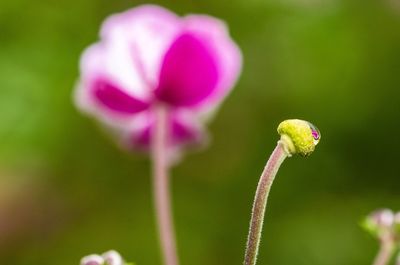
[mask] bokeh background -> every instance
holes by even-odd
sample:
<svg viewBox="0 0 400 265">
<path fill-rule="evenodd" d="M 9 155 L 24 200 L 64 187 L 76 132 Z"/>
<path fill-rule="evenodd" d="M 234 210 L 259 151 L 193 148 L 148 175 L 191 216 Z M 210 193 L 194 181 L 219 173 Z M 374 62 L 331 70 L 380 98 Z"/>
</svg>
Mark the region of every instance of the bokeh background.
<svg viewBox="0 0 400 265">
<path fill-rule="evenodd" d="M 357 265 L 370 263 L 377 249 L 377 242 L 359 227 L 360 219 L 373 209 L 384 207 L 400 210 L 399 150 L 400 146 L 400 0 L 207 0 L 197 1 L 171 0 L 156 2 L 180 14 L 193 13 L 206 13 L 222 18 L 229 24 L 232 35 L 242 49 L 244 56 L 244 70 L 239 83 L 209 127 L 213 139 L 211 145 L 204 151 L 188 155 L 173 171 L 174 206 L 179 248 L 183 265 L 207 265 L 241 264 L 246 240 L 251 205 L 259 175 L 277 140 L 276 127 L 281 120 L 294 117 L 310 120 L 321 129 L 322 140 L 315 153 L 307 159 L 293 157 L 284 164 L 275 183 L 271 194 L 259 260 L 259 264 L 295 265 Z M 73 106 L 71 93 L 78 76 L 78 62 L 81 51 L 96 39 L 101 21 L 111 14 L 146 2 L 129 0 L 80 0 L 58 1 L 0 0 L 0 263 L 14 265 L 75 265 L 83 255 L 117 249 L 129 260 L 141 265 L 161 264 L 152 206 L 149 161 L 146 157 L 120 151 L 94 121 L 81 115 Z"/>
</svg>

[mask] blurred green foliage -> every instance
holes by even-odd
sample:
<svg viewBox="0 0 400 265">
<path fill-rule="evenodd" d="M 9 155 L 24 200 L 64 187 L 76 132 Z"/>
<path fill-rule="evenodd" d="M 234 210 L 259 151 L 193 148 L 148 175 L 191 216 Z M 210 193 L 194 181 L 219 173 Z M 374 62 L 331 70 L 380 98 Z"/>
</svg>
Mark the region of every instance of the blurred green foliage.
<svg viewBox="0 0 400 265">
<path fill-rule="evenodd" d="M 174 207 L 180 254 L 184 265 L 207 265 L 241 264 L 245 245 L 252 201 L 258 178 L 267 157 L 277 141 L 276 126 L 286 118 L 308 119 L 320 128 L 323 138 L 315 153 L 307 159 L 296 157 L 285 162 L 272 189 L 258 264 L 303 265 L 348 265 L 369 264 L 377 248 L 376 242 L 358 227 L 361 217 L 378 207 L 400 208 L 398 153 L 400 149 L 400 3 L 395 0 L 366 1 L 350 0 L 208 0 L 196 1 L 154 1 L 180 14 L 193 13 L 206 13 L 225 19 L 244 54 L 244 70 L 240 81 L 210 126 L 213 142 L 205 151 L 189 155 L 173 172 Z M 78 76 L 78 60 L 83 49 L 96 40 L 101 21 L 108 15 L 141 4 L 145 1 L 121 0 L 83 0 L 56 1 L 0 0 L 0 263 L 16 265 L 75 265 L 83 255 L 117 249 L 129 260 L 141 265 L 160 263 L 150 190 L 149 163 L 147 157 L 121 152 L 101 131 L 95 122 L 81 115 L 72 104 L 72 91 Z"/>
</svg>

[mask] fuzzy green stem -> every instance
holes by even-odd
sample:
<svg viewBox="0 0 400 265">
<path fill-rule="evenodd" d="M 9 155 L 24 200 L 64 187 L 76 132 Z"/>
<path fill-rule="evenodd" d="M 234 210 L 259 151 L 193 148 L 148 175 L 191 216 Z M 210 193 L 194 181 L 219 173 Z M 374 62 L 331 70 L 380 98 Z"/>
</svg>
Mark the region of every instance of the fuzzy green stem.
<svg viewBox="0 0 400 265">
<path fill-rule="evenodd" d="M 393 235 L 390 234 L 383 236 L 380 241 L 380 248 L 378 253 L 373 263 L 373 265 L 385 265 L 389 263 L 394 253 L 395 247 L 394 241 L 392 236 Z"/>
<path fill-rule="evenodd" d="M 263 223 L 268 196 L 275 177 L 280 166 L 285 159 L 289 154 L 285 151 L 285 147 L 283 141 L 279 141 L 276 147 L 272 153 L 264 169 L 260 178 L 255 196 L 252 212 L 249 231 L 246 250 L 245 254 L 244 265 L 255 265 L 257 257 L 261 236 Z"/>
<path fill-rule="evenodd" d="M 152 133 L 152 150 L 153 174 L 154 200 L 159 233 L 161 248 L 163 253 L 164 265 L 179 265 L 176 248 L 175 236 L 171 211 L 169 185 L 169 170 L 170 166 L 168 160 L 167 154 L 168 128 L 168 110 L 163 106 L 158 106 L 156 110 L 156 120 L 154 130 Z"/>
</svg>

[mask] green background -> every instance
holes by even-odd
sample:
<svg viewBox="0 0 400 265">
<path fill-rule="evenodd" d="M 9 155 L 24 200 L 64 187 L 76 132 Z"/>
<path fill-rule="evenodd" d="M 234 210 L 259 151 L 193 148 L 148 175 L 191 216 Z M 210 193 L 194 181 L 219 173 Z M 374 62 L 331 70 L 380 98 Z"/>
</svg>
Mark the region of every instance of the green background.
<svg viewBox="0 0 400 265">
<path fill-rule="evenodd" d="M 277 178 L 271 193 L 258 264 L 283 265 L 353 265 L 370 264 L 377 249 L 377 242 L 358 227 L 361 218 L 376 208 L 389 207 L 398 210 L 400 201 L 399 159 L 400 139 L 400 3 L 396 0 L 203 0 L 199 1 L 172 0 L 156 2 L 182 15 L 188 13 L 206 13 L 224 19 L 229 25 L 231 33 L 243 51 L 244 67 L 240 81 L 208 128 L 213 140 L 206 150 L 188 155 L 173 171 L 174 212 L 182 265 L 229 265 L 242 263 L 252 201 L 259 175 L 278 138 L 276 128 L 279 122 L 288 118 L 302 118 L 312 121 L 322 131 L 322 139 L 314 154 L 308 158 L 294 157 L 285 162 Z M 75 265 L 83 255 L 117 249 L 128 260 L 140 265 L 161 264 L 151 199 L 150 164 L 147 157 L 120 151 L 94 121 L 80 114 L 72 104 L 72 91 L 78 76 L 78 62 L 81 51 L 96 40 L 101 21 L 109 15 L 139 5 L 145 1 L 113 0 L 78 0 L 60 1 L 0 0 L 0 263 L 11 265 Z"/>
</svg>

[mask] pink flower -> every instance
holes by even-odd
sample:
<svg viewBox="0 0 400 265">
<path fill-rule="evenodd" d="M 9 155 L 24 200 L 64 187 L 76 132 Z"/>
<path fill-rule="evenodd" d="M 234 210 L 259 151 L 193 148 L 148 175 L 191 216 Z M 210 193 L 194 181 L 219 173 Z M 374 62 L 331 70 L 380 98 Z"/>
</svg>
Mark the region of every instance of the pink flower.
<svg viewBox="0 0 400 265">
<path fill-rule="evenodd" d="M 156 106 L 162 105 L 168 107 L 169 146 L 176 148 L 191 143 L 197 143 L 204 139 L 203 123 L 207 120 L 235 84 L 241 69 L 241 51 L 231 39 L 224 23 L 217 19 L 203 15 L 190 15 L 182 18 L 161 7 L 150 5 L 144 5 L 110 17 L 103 24 L 101 30 L 101 40 L 91 46 L 83 53 L 80 66 L 81 76 L 76 93 L 77 103 L 82 110 L 96 117 L 116 131 L 129 146 L 147 149 L 149 145 L 151 132 L 154 126 L 154 111 Z"/>
</svg>

